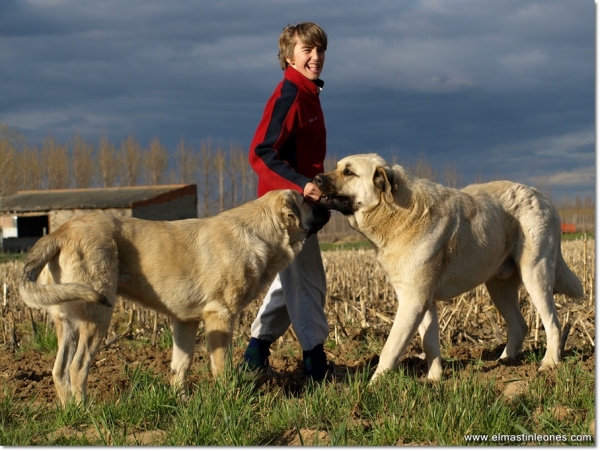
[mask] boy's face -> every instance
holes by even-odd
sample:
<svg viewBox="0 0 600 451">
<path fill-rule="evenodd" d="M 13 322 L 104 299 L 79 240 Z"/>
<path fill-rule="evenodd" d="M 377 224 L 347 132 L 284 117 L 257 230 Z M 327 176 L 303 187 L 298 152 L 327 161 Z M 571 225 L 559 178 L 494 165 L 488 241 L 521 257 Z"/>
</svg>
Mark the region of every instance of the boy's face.
<svg viewBox="0 0 600 451">
<path fill-rule="evenodd" d="M 293 53 L 293 59 L 288 58 L 286 59 L 289 64 L 301 73 L 307 78 L 314 81 L 318 79 L 324 66 L 325 58 L 325 51 L 323 48 L 309 44 L 302 43 L 297 37 Z"/>
</svg>

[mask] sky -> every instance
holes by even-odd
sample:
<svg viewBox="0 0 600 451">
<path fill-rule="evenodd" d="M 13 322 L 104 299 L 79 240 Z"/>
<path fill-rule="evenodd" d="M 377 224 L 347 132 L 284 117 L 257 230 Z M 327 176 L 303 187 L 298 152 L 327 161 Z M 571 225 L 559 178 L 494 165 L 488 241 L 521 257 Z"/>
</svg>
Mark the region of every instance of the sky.
<svg viewBox="0 0 600 451">
<path fill-rule="evenodd" d="M 328 154 L 338 158 L 357 153 L 375 152 L 401 164 L 413 164 L 421 156 L 441 172 L 449 165 L 462 175 L 463 184 L 502 178 L 539 187 L 560 202 L 564 197 L 595 198 L 595 2 L 591 0 L 305 0 L 216 0 L 1 0 L 0 9 L 0 122 L 21 132 L 29 145 L 39 145 L 48 134 L 64 144 L 78 134 L 96 144 L 103 133 L 117 146 L 131 134 L 145 147 L 155 137 L 173 151 L 182 137 L 193 147 L 210 140 L 214 147 L 235 145 L 247 149 L 269 96 L 283 75 L 277 58 L 279 34 L 285 25 L 308 21 L 317 23 L 326 30 L 329 40 L 322 78 L 326 84 L 320 96 L 327 128 Z"/>
</svg>

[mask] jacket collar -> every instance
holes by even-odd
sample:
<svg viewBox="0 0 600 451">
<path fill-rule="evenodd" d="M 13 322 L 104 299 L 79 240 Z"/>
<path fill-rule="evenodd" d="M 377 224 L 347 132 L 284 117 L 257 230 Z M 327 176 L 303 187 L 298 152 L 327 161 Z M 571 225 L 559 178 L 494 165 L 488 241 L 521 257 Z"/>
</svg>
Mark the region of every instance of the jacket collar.
<svg viewBox="0 0 600 451">
<path fill-rule="evenodd" d="M 303 75 L 298 71 L 289 65 L 284 72 L 284 77 L 303 89 L 306 89 L 317 94 L 319 94 L 323 88 L 325 82 L 320 78 L 314 81 L 310 80 Z"/>
</svg>

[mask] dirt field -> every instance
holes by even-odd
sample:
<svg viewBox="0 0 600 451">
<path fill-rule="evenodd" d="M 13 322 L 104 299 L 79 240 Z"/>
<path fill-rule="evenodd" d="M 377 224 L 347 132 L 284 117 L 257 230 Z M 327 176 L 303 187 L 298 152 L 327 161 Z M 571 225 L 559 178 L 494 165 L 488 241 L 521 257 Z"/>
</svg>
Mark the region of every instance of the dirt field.
<svg viewBox="0 0 600 451">
<path fill-rule="evenodd" d="M 139 346 L 126 339 L 102 351 L 97 357 L 89 377 L 88 393 L 92 398 L 106 400 L 115 399 L 115 387 L 126 388 L 130 382 L 123 370 L 125 365 L 135 367 L 140 363 L 168 381 L 171 349 L 159 349 L 150 345 Z M 477 377 L 496 381 L 498 391 L 502 393 L 507 383 L 517 380 L 530 381 L 538 376 L 538 363 L 529 361 L 522 353 L 514 363 L 502 364 L 496 361 L 503 349 L 499 347 L 462 343 L 454 346 L 444 353 L 445 358 L 451 358 L 452 362 L 446 362 L 446 377 L 453 371 L 464 371 L 467 375 L 470 367 L 475 364 Z M 54 356 L 30 350 L 22 353 L 4 352 L 0 355 L 0 379 L 11 389 L 15 389 L 16 397 L 28 403 L 35 396 L 40 403 L 55 404 L 56 400 L 51 374 Z M 272 385 L 292 391 L 301 391 L 304 383 L 300 366 L 301 354 L 298 350 L 293 356 L 284 348 L 275 352 L 271 357 L 270 362 L 274 369 L 282 373 L 282 379 L 269 381 Z M 351 372 L 362 369 L 367 365 L 377 363 L 377 353 L 369 354 L 357 359 L 348 359 L 345 347 L 355 348 L 357 340 L 361 339 L 360 334 L 331 353 L 330 357 L 339 365 Z M 423 380 L 426 374 L 426 362 L 419 357 L 420 348 L 415 340 L 401 366 Z M 210 378 L 207 353 L 200 344 L 189 379 L 191 391 L 200 378 Z M 579 346 L 571 342 L 566 355 L 578 355 L 586 371 L 594 371 L 595 359 L 593 350 L 583 341 Z M 236 361 L 240 361 L 243 349 L 235 349 Z"/>
<path fill-rule="evenodd" d="M 351 373 L 376 364 L 381 345 L 387 336 L 395 310 L 393 295 L 370 250 L 325 252 L 324 257 L 328 275 L 328 311 L 331 341 L 326 347 L 330 359 Z M 477 366 L 477 377 L 494 380 L 501 392 L 507 383 L 517 380 L 528 381 L 538 377 L 538 364 L 545 346 L 545 334 L 525 294 L 521 298 L 522 312 L 531 329 L 516 362 L 500 363 L 496 361 L 502 351 L 505 338 L 505 325 L 488 298 L 484 288 L 479 288 L 448 303 L 438 303 L 443 357 L 445 361 L 445 376 Z M 140 364 L 168 380 L 171 351 L 169 347 L 151 344 L 153 331 L 159 344 L 169 328 L 169 321 L 146 310 L 139 310 L 128 303 L 120 303 L 106 341 L 122 336 L 97 354 L 90 376 L 87 393 L 93 398 L 107 400 L 115 397 L 115 387 L 125 388 L 129 382 L 123 366 L 135 367 Z M 35 351 L 29 346 L 33 321 L 39 331 L 49 320 L 44 313 L 25 309 L 10 284 L 22 266 L 18 263 L 0 265 L 0 283 L 7 281 L 6 305 L 2 308 L 2 326 L 0 330 L 0 381 L 25 402 L 36 396 L 37 402 L 55 404 L 56 400 L 51 374 L 54 354 Z M 555 296 L 561 324 L 570 323 L 570 332 L 565 349 L 565 356 L 573 356 L 582 362 L 585 369 L 593 372 L 595 367 L 594 344 L 595 334 L 594 265 L 593 251 L 583 253 L 580 242 L 563 251 L 567 261 L 585 283 L 587 299 L 574 301 Z M 293 391 L 301 391 L 303 386 L 300 349 L 291 330 L 273 345 L 271 364 L 284 377 L 267 383 Z M 189 379 L 192 393 L 196 382 L 203 378 L 211 378 L 202 327 L 197 336 L 196 356 Z M 426 373 L 426 363 L 421 358 L 420 340 L 416 337 L 403 359 L 402 368 L 424 380 Z M 234 361 L 239 362 L 247 340 L 251 322 L 258 308 L 255 302 L 242 316 L 235 340 Z M 11 344 L 14 336 L 20 346 L 16 350 Z M 134 319 L 128 329 L 128 319 Z"/>
</svg>

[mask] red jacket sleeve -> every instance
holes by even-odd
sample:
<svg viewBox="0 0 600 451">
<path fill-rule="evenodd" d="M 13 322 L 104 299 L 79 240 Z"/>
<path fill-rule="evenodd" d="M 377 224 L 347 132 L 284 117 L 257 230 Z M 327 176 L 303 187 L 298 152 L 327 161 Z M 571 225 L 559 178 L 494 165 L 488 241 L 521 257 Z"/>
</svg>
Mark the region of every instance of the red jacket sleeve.
<svg viewBox="0 0 600 451">
<path fill-rule="evenodd" d="M 298 88 L 285 78 L 279 85 L 265 106 L 264 113 L 255 133 L 250 149 L 249 161 L 259 178 L 258 194 L 261 195 L 272 189 L 293 189 L 302 193 L 305 185 L 313 179 L 298 172 L 297 162 L 298 152 L 295 136 L 299 132 L 301 119 L 298 109 L 298 101 L 301 94 Z"/>
</svg>

